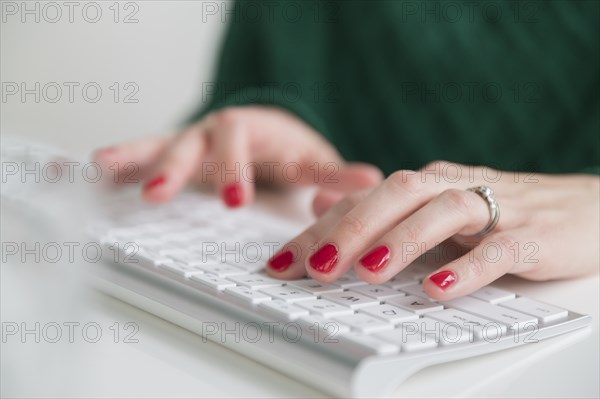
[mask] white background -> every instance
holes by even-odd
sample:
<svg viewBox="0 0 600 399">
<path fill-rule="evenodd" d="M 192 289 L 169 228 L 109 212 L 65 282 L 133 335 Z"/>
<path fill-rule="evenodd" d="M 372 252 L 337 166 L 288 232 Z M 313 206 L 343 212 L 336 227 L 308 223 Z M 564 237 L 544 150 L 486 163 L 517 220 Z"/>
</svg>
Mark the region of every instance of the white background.
<svg viewBox="0 0 600 399">
<path fill-rule="evenodd" d="M 76 2 L 70 23 L 69 9 L 62 1 L 56 2 L 63 15 L 56 23 L 49 22 L 57 17 L 56 7 L 45 6 L 47 2 L 27 1 L 27 8 L 33 10 L 38 7 L 39 22 L 35 22 L 36 14 L 23 14 L 22 2 L 2 1 L 1 54 L 1 79 L 3 83 L 26 83 L 28 89 L 33 89 L 36 82 L 40 82 L 40 102 L 36 103 L 34 94 L 27 95 L 24 102 L 19 94 L 2 96 L 1 134 L 20 135 L 43 140 L 71 150 L 88 150 L 127 139 L 165 132 L 174 128 L 200 105 L 202 83 L 212 79 L 215 59 L 226 24 L 221 19 L 227 17 L 223 10 L 231 9 L 230 1 L 136 1 L 126 7 L 124 2 L 119 3 L 119 22 L 115 23 L 114 1 L 97 1 L 103 15 L 97 23 L 86 22 L 95 18 L 96 6 L 85 5 L 94 2 Z M 89 82 L 98 83 L 102 89 L 102 98 L 94 104 L 83 98 L 82 87 Z M 135 96 L 139 103 L 124 103 L 123 85 L 131 81 L 140 88 Z M 54 81 L 63 88 L 62 98 L 54 104 L 50 102 L 57 94 L 50 84 L 44 97 L 43 86 Z M 69 102 L 68 88 L 63 82 L 76 82 L 81 85 L 74 89 L 73 103 Z M 114 103 L 114 91 L 109 88 L 116 81 L 121 88 L 119 103 Z M 127 24 L 123 21 L 128 14 L 140 22 Z M 210 15 L 215 6 L 219 9 L 218 15 Z M 18 14 L 10 15 L 16 5 Z M 96 93 L 90 88 L 89 99 Z"/>
</svg>

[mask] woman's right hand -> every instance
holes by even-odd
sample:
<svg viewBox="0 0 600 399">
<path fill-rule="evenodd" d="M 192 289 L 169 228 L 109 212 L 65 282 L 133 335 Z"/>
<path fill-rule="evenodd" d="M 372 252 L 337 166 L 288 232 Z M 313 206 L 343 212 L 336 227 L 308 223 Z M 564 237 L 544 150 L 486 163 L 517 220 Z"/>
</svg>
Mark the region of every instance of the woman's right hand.
<svg viewBox="0 0 600 399">
<path fill-rule="evenodd" d="M 212 113 L 179 133 L 127 143 L 95 151 L 95 161 L 115 174 L 117 182 L 144 181 L 143 198 L 151 202 L 164 202 L 170 200 L 190 182 L 213 184 L 228 207 L 237 207 L 250 203 L 254 196 L 256 182 L 279 185 L 305 185 L 315 184 L 335 191 L 346 192 L 379 184 L 384 176 L 377 167 L 366 164 L 347 164 L 333 146 L 311 127 L 293 114 L 279 108 L 263 106 L 246 106 L 225 109 Z"/>
</svg>

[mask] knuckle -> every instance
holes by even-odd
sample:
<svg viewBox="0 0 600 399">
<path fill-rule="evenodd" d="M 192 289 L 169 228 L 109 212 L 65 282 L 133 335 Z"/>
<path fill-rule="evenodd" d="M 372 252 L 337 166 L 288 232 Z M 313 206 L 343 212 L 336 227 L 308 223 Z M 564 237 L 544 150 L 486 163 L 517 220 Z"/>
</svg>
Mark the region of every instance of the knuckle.
<svg viewBox="0 0 600 399">
<path fill-rule="evenodd" d="M 355 235 L 360 236 L 364 236 L 368 228 L 367 224 L 360 218 L 349 213 L 340 218 L 339 226 L 342 230 L 347 231 Z"/>
<path fill-rule="evenodd" d="M 467 267 L 474 276 L 479 277 L 485 274 L 495 275 L 499 272 L 504 272 L 509 269 L 514 265 L 514 259 L 512 255 L 514 251 L 514 247 L 517 242 L 512 236 L 504 234 L 495 236 L 492 240 L 485 242 L 474 250 L 468 260 Z"/>
<path fill-rule="evenodd" d="M 512 259 L 511 255 L 515 250 L 517 243 L 516 239 L 510 235 L 506 234 L 502 234 L 494 237 L 493 242 L 497 245 L 503 259 Z"/>
<path fill-rule="evenodd" d="M 483 275 L 485 271 L 484 260 L 480 257 L 478 256 L 474 256 L 467 264 L 467 266 L 472 274 L 477 277 L 479 277 Z"/>
<path fill-rule="evenodd" d="M 401 170 L 393 173 L 386 179 L 387 184 L 392 186 L 395 189 L 402 192 L 407 192 L 411 194 L 416 195 L 422 191 L 424 186 L 421 180 L 418 175 L 415 171 L 407 170 Z"/>
<path fill-rule="evenodd" d="M 472 199 L 472 195 L 468 192 L 463 190 L 453 189 L 449 189 L 442 192 L 440 197 L 447 207 L 460 213 L 465 215 L 469 214 L 472 208 L 473 204 Z"/>
<path fill-rule="evenodd" d="M 477 257 L 482 260 L 482 262 L 491 266 L 499 267 L 503 269 L 512 267 L 515 263 L 514 256 L 517 241 L 512 237 L 503 233 L 502 235 L 497 235 L 484 243 L 479 248 L 479 253 Z"/>
<path fill-rule="evenodd" d="M 419 245 L 423 235 L 422 229 L 414 225 L 405 223 L 400 226 L 401 232 L 401 242 L 408 244 L 412 244 Z"/>
<path fill-rule="evenodd" d="M 433 171 L 440 172 L 450 165 L 450 163 L 446 161 L 442 160 L 435 160 L 430 162 L 429 162 L 420 170 Z"/>
</svg>

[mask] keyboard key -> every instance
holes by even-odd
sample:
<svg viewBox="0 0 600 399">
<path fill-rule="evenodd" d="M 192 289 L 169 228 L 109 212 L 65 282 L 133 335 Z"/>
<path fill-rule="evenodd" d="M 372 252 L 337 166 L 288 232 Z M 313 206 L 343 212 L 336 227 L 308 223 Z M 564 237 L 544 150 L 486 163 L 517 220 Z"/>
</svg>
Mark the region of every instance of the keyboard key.
<svg viewBox="0 0 600 399">
<path fill-rule="evenodd" d="M 515 294 L 511 292 L 494 287 L 490 286 L 486 286 L 470 294 L 469 296 L 488 302 L 492 304 L 497 304 L 504 301 L 510 300 L 515 298 Z"/>
<path fill-rule="evenodd" d="M 314 315 L 300 317 L 297 322 L 303 326 L 305 330 L 308 330 L 315 342 L 335 342 L 341 335 L 349 333 L 351 330 L 349 326 L 337 321 Z"/>
<path fill-rule="evenodd" d="M 239 268 L 227 264 L 219 263 L 213 263 L 207 264 L 206 263 L 199 265 L 200 269 L 206 272 L 211 273 L 224 278 L 232 276 L 241 275 L 249 275 L 245 271 Z"/>
<path fill-rule="evenodd" d="M 295 302 L 300 300 L 317 299 L 317 297 L 305 291 L 292 287 L 286 286 L 281 287 L 271 287 L 263 289 L 260 291 L 274 298 L 290 303 Z"/>
<path fill-rule="evenodd" d="M 400 290 L 408 294 L 408 295 L 412 295 L 417 296 L 423 298 L 427 298 L 429 299 L 428 295 L 426 294 L 421 283 L 416 283 L 418 284 L 414 284 L 403 286 L 405 287 L 400 288 Z"/>
<path fill-rule="evenodd" d="M 403 297 L 393 298 L 386 300 L 386 303 L 395 306 L 408 310 L 415 313 L 415 314 L 420 315 L 430 312 L 440 311 L 443 310 L 443 305 L 431 301 L 427 299 L 411 295 Z"/>
<path fill-rule="evenodd" d="M 176 261 L 164 264 L 159 264 L 156 266 L 160 269 L 168 271 L 185 278 L 189 278 L 195 274 L 204 274 L 203 270 L 202 270 L 195 266 L 191 266 L 184 264 L 180 262 Z"/>
<path fill-rule="evenodd" d="M 236 275 L 226 278 L 232 281 L 239 285 L 247 287 L 253 289 L 260 289 L 270 287 L 280 287 L 283 285 L 283 281 L 274 279 L 258 274 L 254 274 L 250 275 Z M 233 267 L 232 265 L 227 267 Z"/>
<path fill-rule="evenodd" d="M 349 274 L 345 274 L 347 275 L 342 276 L 337 280 L 331 283 L 334 285 L 336 285 L 344 289 L 348 289 L 348 288 L 367 284 L 366 282 L 353 275 Z"/>
<path fill-rule="evenodd" d="M 380 355 L 390 355 L 398 353 L 400 350 L 400 346 L 380 339 L 373 336 L 356 333 L 351 333 L 340 336 L 340 342 L 347 343 L 352 346 L 353 349 L 357 348 L 365 351 L 369 354 Z"/>
<path fill-rule="evenodd" d="M 139 246 L 139 247 L 144 249 L 147 250 L 154 250 L 160 253 L 159 247 L 164 243 L 160 240 L 155 238 L 145 238 L 141 239 L 137 238 L 135 241 Z M 167 255 L 165 254 L 163 253 L 163 255 Z"/>
<path fill-rule="evenodd" d="M 435 348 L 438 346 L 437 342 L 430 336 L 422 336 L 416 326 L 410 326 L 403 327 L 401 324 L 399 327 L 392 330 L 378 333 L 373 336 L 392 343 L 401 347 L 401 351 L 406 352 L 411 352 Z"/>
<path fill-rule="evenodd" d="M 540 302 L 524 297 L 520 297 L 518 298 L 500 303 L 501 306 L 521 312 L 536 317 L 545 323 L 546 323 L 565 318 L 568 316 L 568 310 L 563 309 Z"/>
<path fill-rule="evenodd" d="M 201 274 L 196 274 L 191 276 L 190 280 L 200 283 L 214 289 L 221 291 L 227 288 L 236 286 L 237 285 L 233 282 L 225 279 L 209 273 L 205 273 Z"/>
<path fill-rule="evenodd" d="M 175 247 L 170 245 L 140 245 L 141 248 L 147 249 L 154 248 L 161 255 L 170 257 L 179 255 L 184 256 L 189 252 L 188 249 L 184 248 Z"/>
<path fill-rule="evenodd" d="M 197 266 L 195 265 L 201 265 L 206 264 L 207 260 L 205 256 L 198 252 L 175 252 L 173 253 L 166 254 L 167 257 L 174 260 L 185 264 Z"/>
<path fill-rule="evenodd" d="M 324 299 L 318 299 L 316 300 L 299 301 L 297 305 L 310 311 L 310 312 L 323 317 L 328 317 L 345 315 L 354 313 L 352 309 Z"/>
<path fill-rule="evenodd" d="M 292 304 L 279 300 L 274 300 L 270 301 L 266 301 L 259 304 L 260 308 L 274 315 L 283 320 L 291 321 L 304 316 L 309 316 L 309 311 Z"/>
<path fill-rule="evenodd" d="M 381 304 L 379 305 L 370 306 L 359 309 L 359 313 L 364 313 L 388 322 L 394 324 L 398 324 L 404 321 L 416 320 L 420 317 L 416 314 L 388 304 Z"/>
<path fill-rule="evenodd" d="M 140 250 L 136 253 L 131 255 L 131 260 L 137 260 L 141 265 L 157 266 L 160 264 L 164 264 L 169 263 L 174 261 L 166 256 L 163 256 L 153 251 L 145 250 Z"/>
<path fill-rule="evenodd" d="M 420 282 L 410 277 L 400 277 L 396 278 L 395 276 L 395 278 L 383 284 L 384 285 L 392 289 L 401 289 L 406 286 L 411 285 Z"/>
<path fill-rule="evenodd" d="M 257 304 L 264 301 L 270 301 L 271 297 L 259 292 L 260 291 L 253 290 L 247 287 L 231 287 L 225 289 L 224 292 L 233 296 L 234 297 L 250 304 Z"/>
<path fill-rule="evenodd" d="M 379 301 L 364 295 L 350 291 L 343 291 L 345 292 L 329 293 L 321 295 L 325 299 L 347 306 L 352 309 L 357 309 L 361 307 L 369 306 L 379 304 Z"/>
<path fill-rule="evenodd" d="M 442 311 L 429 313 L 426 315 L 429 317 L 449 324 L 454 323 L 458 324 L 463 330 L 472 331 L 476 339 L 482 339 L 493 340 L 506 333 L 507 329 L 505 325 L 468 313 L 455 309 L 446 309 Z"/>
<path fill-rule="evenodd" d="M 410 324 L 416 326 L 422 336 L 431 336 L 439 344 L 444 346 L 453 344 L 471 342 L 473 341 L 473 335 L 471 331 L 462 329 L 459 325 L 455 323 L 451 324 L 438 320 L 427 317 L 423 317 L 415 321 L 410 321 L 402 323 L 402 326 L 406 328 Z"/>
<path fill-rule="evenodd" d="M 368 334 L 379 331 L 385 331 L 383 330 L 393 329 L 393 325 L 371 316 L 365 314 L 358 313 L 349 315 L 334 317 L 333 319 L 349 326 L 353 329 L 361 333 Z"/>
<path fill-rule="evenodd" d="M 319 282 L 313 279 L 304 279 L 302 280 L 288 281 L 287 284 L 289 286 L 293 286 L 312 293 L 316 295 L 333 292 L 341 292 L 344 290 L 340 287 L 335 285 L 324 283 Z"/>
<path fill-rule="evenodd" d="M 248 273 L 254 273 L 258 272 L 263 271 L 264 267 L 264 262 L 254 262 L 256 263 L 248 262 L 238 262 L 240 263 L 230 262 L 232 263 L 227 263 L 229 264 L 236 267 L 241 269 Z"/>
<path fill-rule="evenodd" d="M 405 296 L 405 294 L 401 292 L 388 287 L 383 285 L 363 285 L 359 286 L 351 287 L 350 291 L 362 294 L 366 296 L 370 297 L 379 301 L 383 301 L 387 298 L 398 296 Z"/>
<path fill-rule="evenodd" d="M 425 269 L 425 268 L 414 265 L 410 265 L 410 266 L 404 269 L 396 275 L 402 277 L 409 277 L 419 281 L 421 281 L 431 272 Z"/>
<path fill-rule="evenodd" d="M 538 321 L 537 318 L 515 311 L 488 303 L 481 300 L 469 297 L 463 297 L 444 302 L 446 306 L 455 308 L 469 313 L 473 313 L 477 315 L 503 324 L 512 329 L 520 330 L 529 326 L 536 326 Z"/>
<path fill-rule="evenodd" d="M 413 285 L 421 282 L 422 279 L 427 275 L 426 271 L 416 268 L 415 269 L 408 267 L 410 268 L 405 269 L 400 272 L 394 277 L 389 281 L 383 284 L 393 289 L 399 289 L 408 285 Z"/>
</svg>

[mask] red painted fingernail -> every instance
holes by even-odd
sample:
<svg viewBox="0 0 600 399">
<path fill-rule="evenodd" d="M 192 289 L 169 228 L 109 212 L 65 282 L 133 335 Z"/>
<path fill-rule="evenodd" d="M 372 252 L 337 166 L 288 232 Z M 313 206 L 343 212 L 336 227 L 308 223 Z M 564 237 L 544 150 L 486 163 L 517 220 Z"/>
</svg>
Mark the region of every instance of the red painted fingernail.
<svg viewBox="0 0 600 399">
<path fill-rule="evenodd" d="M 451 285 L 457 280 L 456 274 L 452 271 L 442 271 L 432 275 L 428 278 L 439 287 L 442 289 L 447 289 Z"/>
<path fill-rule="evenodd" d="M 231 208 L 238 207 L 242 204 L 242 192 L 240 184 L 233 183 L 225 186 L 222 193 L 223 199 L 226 205 Z"/>
<path fill-rule="evenodd" d="M 281 272 L 285 270 L 293 263 L 294 259 L 292 252 L 288 250 L 280 253 L 272 257 L 268 262 L 269 267 L 274 270 Z"/>
<path fill-rule="evenodd" d="M 387 246 L 383 245 L 375 248 L 369 252 L 364 256 L 359 261 L 361 265 L 372 272 L 376 272 L 382 269 L 387 263 L 390 257 L 390 250 Z"/>
<path fill-rule="evenodd" d="M 161 175 L 156 177 L 145 184 L 144 189 L 146 191 L 150 190 L 158 186 L 162 185 L 166 182 L 166 178 L 165 177 Z"/>
<path fill-rule="evenodd" d="M 312 268 L 320 272 L 324 273 L 328 273 L 334 268 L 337 263 L 338 259 L 338 251 L 337 247 L 333 244 L 327 244 L 322 247 L 314 254 L 309 258 L 309 263 Z"/>
</svg>

